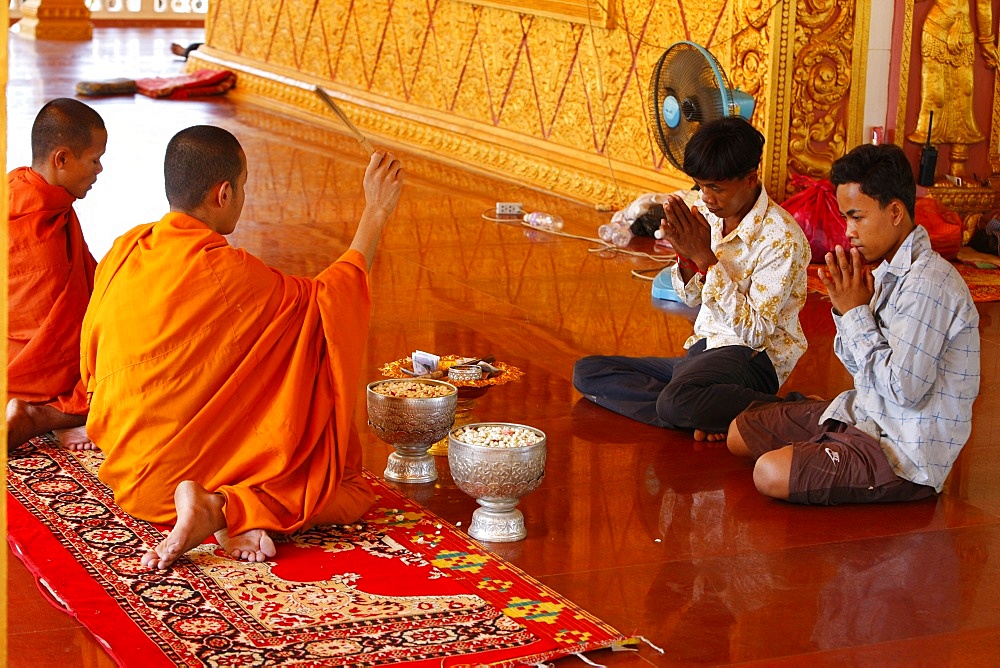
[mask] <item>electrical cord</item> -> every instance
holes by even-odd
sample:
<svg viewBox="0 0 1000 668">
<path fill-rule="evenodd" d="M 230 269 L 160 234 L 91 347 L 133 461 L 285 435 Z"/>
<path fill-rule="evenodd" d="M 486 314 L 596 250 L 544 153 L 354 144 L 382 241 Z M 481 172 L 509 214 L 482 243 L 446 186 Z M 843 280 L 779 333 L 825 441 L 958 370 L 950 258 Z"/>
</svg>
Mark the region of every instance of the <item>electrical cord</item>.
<svg viewBox="0 0 1000 668">
<path fill-rule="evenodd" d="M 510 224 L 516 222 L 521 226 L 533 230 L 565 238 L 574 239 L 596 244 L 599 247 L 587 249 L 592 253 L 613 252 L 628 256 L 639 257 L 666 264 L 676 262 L 676 256 L 673 252 L 663 255 L 654 255 L 649 253 L 621 248 L 597 238 L 589 237 L 536 227 L 516 218 L 504 219 L 493 217 L 488 215 L 495 210 L 487 208 L 482 214 L 482 218 L 489 221 Z"/>
</svg>

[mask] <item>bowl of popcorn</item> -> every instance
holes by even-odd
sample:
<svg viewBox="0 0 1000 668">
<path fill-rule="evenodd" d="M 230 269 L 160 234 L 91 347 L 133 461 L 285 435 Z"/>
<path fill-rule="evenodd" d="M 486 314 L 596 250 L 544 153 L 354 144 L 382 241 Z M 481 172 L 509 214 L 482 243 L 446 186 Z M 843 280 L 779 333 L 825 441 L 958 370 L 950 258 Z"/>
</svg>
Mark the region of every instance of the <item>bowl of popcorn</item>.
<svg viewBox="0 0 1000 668">
<path fill-rule="evenodd" d="M 546 456 L 546 436 L 542 431 L 529 426 L 509 423 L 487 422 L 470 424 L 454 428 L 449 435 L 448 460 L 452 477 L 459 489 L 475 498 L 480 507 L 474 512 L 468 532 L 475 539 L 491 542 L 513 542 L 527 537 L 523 514 L 516 507 L 521 497 L 538 487 L 543 478 Z"/>
<path fill-rule="evenodd" d="M 389 379 L 372 382 L 367 387 L 368 424 L 380 439 L 393 446 L 394 452 L 389 455 L 384 473 L 385 479 L 405 483 L 423 483 L 437 480 L 437 475 L 434 458 L 426 452 L 430 445 L 446 436 L 454 424 L 458 388 L 444 381 L 429 379 Z"/>
</svg>

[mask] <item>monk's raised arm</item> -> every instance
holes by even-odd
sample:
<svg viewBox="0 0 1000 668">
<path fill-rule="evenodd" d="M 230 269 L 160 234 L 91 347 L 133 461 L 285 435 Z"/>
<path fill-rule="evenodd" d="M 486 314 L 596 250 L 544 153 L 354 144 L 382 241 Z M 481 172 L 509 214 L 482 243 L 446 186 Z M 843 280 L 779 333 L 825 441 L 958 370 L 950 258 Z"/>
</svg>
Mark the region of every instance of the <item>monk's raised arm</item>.
<svg viewBox="0 0 1000 668">
<path fill-rule="evenodd" d="M 404 174 L 400 162 L 392 154 L 380 149 L 373 153 L 364 177 L 365 205 L 357 230 L 350 248 L 356 250 L 365 256 L 368 271 L 370 271 L 381 233 L 398 202 Z"/>
</svg>

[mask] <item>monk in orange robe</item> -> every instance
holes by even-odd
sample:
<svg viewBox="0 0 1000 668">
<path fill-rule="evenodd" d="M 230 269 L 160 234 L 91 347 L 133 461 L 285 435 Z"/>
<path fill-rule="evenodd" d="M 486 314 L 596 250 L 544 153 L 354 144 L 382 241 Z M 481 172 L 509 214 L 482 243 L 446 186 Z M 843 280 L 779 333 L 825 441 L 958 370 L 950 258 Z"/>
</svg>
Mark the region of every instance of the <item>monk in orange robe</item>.
<svg viewBox="0 0 1000 668">
<path fill-rule="evenodd" d="M 228 131 L 210 126 L 196 126 L 179 132 L 168 144 L 165 160 L 166 192 L 171 211 L 158 222 L 139 226 L 119 238 L 97 268 L 94 294 L 84 320 L 82 336 L 82 371 L 91 399 L 87 429 L 106 456 L 98 472 L 124 510 L 144 520 L 175 525 L 167 537 L 142 557 L 143 566 L 163 569 L 213 533 L 228 555 L 259 562 L 276 554 L 270 532 L 288 533 L 320 523 L 345 523 L 357 520 L 375 499 L 361 475 L 361 447 L 353 416 L 369 322 L 368 275 L 379 237 L 398 200 L 403 176 L 399 162 L 380 150 L 373 155 L 364 177 L 366 205 L 350 249 L 314 279 L 286 276 L 224 239 L 235 229 L 243 206 L 248 165 L 240 143 Z"/>
<path fill-rule="evenodd" d="M 58 98 L 43 105 L 31 128 L 32 166 L 15 169 L 8 174 L 10 201 L 9 224 L 8 344 L 8 401 L 6 409 L 9 448 L 52 430 L 66 449 L 90 449 L 94 447 L 84 427 L 88 410 L 85 388 L 80 379 L 80 329 L 92 290 L 96 263 L 89 250 L 72 204 L 86 195 L 103 169 L 101 163 L 108 137 L 102 117 L 92 108 L 74 99 Z"/>
</svg>

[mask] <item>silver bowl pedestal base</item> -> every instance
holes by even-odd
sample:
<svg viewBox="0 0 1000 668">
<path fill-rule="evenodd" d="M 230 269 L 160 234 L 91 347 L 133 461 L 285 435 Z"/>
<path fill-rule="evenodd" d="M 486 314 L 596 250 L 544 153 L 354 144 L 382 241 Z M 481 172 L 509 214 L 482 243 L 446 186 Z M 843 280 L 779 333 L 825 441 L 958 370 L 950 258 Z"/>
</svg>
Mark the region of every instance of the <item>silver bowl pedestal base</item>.
<svg viewBox="0 0 1000 668">
<path fill-rule="evenodd" d="M 476 499 L 481 507 L 474 511 L 468 533 L 472 537 L 480 541 L 493 542 L 515 542 L 524 539 L 527 534 L 522 512 L 515 507 L 519 499 Z"/>
<path fill-rule="evenodd" d="M 436 481 L 438 477 L 434 457 L 426 453 L 426 446 L 421 454 L 413 454 L 397 451 L 390 454 L 383 475 L 386 480 L 402 483 L 424 483 Z"/>
</svg>

